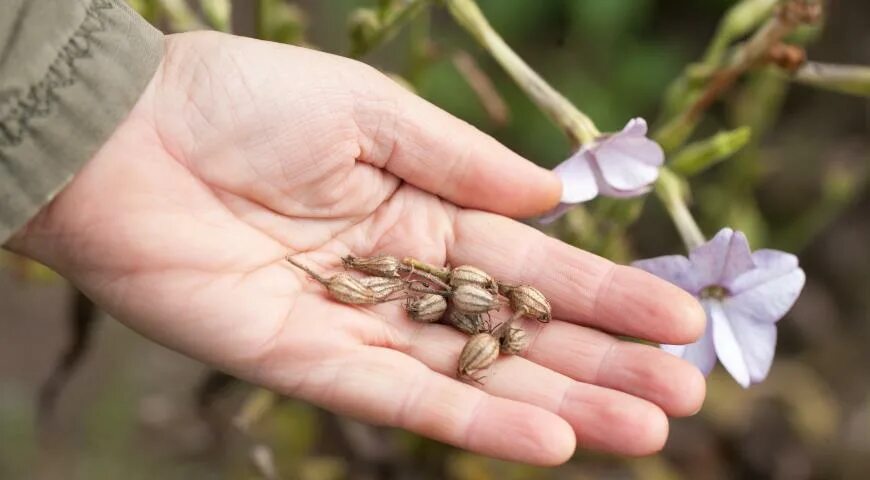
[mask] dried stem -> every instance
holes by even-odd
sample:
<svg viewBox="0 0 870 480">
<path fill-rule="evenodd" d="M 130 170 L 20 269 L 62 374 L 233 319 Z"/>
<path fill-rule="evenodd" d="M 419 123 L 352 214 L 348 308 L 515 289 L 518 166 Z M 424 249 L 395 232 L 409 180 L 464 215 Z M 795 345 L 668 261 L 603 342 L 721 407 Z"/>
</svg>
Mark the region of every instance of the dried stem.
<svg viewBox="0 0 870 480">
<path fill-rule="evenodd" d="M 503 126 L 508 123 L 510 116 L 510 111 L 505 101 L 494 86 L 492 81 L 489 77 L 480 67 L 472 56 L 467 51 L 461 50 L 453 55 L 452 62 L 456 68 L 476 94 L 489 117 L 498 126 Z"/>
<path fill-rule="evenodd" d="M 284 259 L 296 267 L 304 271 L 311 277 L 320 283 L 324 285 L 328 285 L 329 281 L 324 277 L 318 274 L 305 265 L 301 264 L 291 257 L 291 254 L 288 254 Z"/>
<path fill-rule="evenodd" d="M 812 0 L 789 0 L 780 7 L 776 14 L 761 27 L 745 43 L 738 47 L 729 64 L 714 73 L 699 97 L 658 131 L 654 136 L 666 151 L 671 151 L 683 144 L 693 131 L 703 113 L 725 92 L 729 90 L 744 73 L 766 57 L 768 51 L 801 24 L 813 21 L 820 15 L 820 5 Z"/>
<path fill-rule="evenodd" d="M 413 273 L 424 272 L 433 275 L 443 281 L 448 281 L 450 270 L 446 268 L 433 265 L 416 259 L 412 257 L 405 257 L 401 262 L 411 268 Z"/>
</svg>

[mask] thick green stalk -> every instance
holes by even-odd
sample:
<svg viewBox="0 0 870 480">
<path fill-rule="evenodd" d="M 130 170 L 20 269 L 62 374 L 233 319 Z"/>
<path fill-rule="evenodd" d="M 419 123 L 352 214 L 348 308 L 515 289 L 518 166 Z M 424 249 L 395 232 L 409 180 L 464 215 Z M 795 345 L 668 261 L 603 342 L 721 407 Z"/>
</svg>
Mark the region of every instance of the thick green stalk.
<svg viewBox="0 0 870 480">
<path fill-rule="evenodd" d="M 575 142 L 580 145 L 592 142 L 600 133 L 592 121 L 560 93 L 552 87 L 513 51 L 492 27 L 473 0 L 446 0 L 447 6 L 454 19 L 470 33 L 495 59 L 534 102 L 540 108 Z"/>
</svg>

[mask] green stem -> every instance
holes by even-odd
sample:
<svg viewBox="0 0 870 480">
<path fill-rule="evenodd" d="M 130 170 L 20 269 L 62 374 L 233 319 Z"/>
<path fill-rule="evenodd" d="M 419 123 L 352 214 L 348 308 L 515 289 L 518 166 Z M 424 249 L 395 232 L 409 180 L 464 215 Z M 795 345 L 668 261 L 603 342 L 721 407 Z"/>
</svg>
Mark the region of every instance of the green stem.
<svg viewBox="0 0 870 480">
<path fill-rule="evenodd" d="M 452 15 L 501 65 L 515 81 L 538 106 L 578 144 L 583 144 L 594 140 L 600 133 L 591 120 L 545 81 L 514 52 L 491 26 L 473 0 L 445 0 Z M 680 190 L 679 177 L 663 167 L 656 189 L 659 195 L 687 247 L 691 249 L 704 243 L 705 239 L 700 229 L 692 216 Z"/>
<path fill-rule="evenodd" d="M 798 83 L 847 94 L 870 97 L 870 66 L 823 64 L 824 63 L 807 62 L 793 74 L 792 80 Z"/>
<path fill-rule="evenodd" d="M 473 0 L 446 0 L 447 7 L 454 19 L 472 35 L 495 59 L 507 72 L 526 94 L 568 135 L 579 145 L 591 143 L 600 133 L 592 121 L 561 94 L 552 87 L 514 52 L 491 26 L 477 5 Z"/>
<path fill-rule="evenodd" d="M 655 190 L 658 197 L 662 202 L 673 221 L 687 249 L 691 250 L 705 243 L 705 238 L 693 217 L 684 199 L 685 187 L 680 178 L 666 167 L 662 167 Z"/>
<path fill-rule="evenodd" d="M 428 0 L 410 0 L 394 8 L 390 9 L 384 17 L 366 37 L 365 41 L 355 46 L 351 54 L 354 58 L 361 57 L 392 37 L 399 29 L 403 25 L 416 16 L 428 4 Z"/>
</svg>

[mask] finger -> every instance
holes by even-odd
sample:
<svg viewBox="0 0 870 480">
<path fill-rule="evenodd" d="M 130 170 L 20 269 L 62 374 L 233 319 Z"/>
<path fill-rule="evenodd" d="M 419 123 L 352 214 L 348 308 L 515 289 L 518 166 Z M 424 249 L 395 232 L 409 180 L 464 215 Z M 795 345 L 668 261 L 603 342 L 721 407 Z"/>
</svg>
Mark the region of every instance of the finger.
<svg viewBox="0 0 870 480">
<path fill-rule="evenodd" d="M 467 210 L 458 213 L 454 223 L 454 234 L 447 251 L 449 264 L 456 265 L 470 263 L 482 268 L 502 281 L 531 284 L 542 291 L 551 302 L 554 316 L 611 332 L 671 344 L 691 343 L 700 336 L 706 323 L 703 309 L 692 296 L 675 286 L 641 270 L 619 265 L 550 237 L 530 227 L 497 215 Z"/>
<path fill-rule="evenodd" d="M 668 423 L 664 411 L 648 401 L 614 390 L 575 381 L 561 374 L 521 357 L 502 355 L 488 370 L 480 388 L 489 394 L 542 407 L 560 416 L 570 424 L 576 436 L 578 445 L 595 450 L 623 455 L 645 455 L 661 450 L 667 437 Z M 455 376 L 459 354 L 467 337 L 444 325 L 426 324 L 418 327 L 414 333 L 402 337 L 392 346 L 420 360 L 432 369 L 443 374 Z"/>
<path fill-rule="evenodd" d="M 681 359 L 652 346 L 619 340 L 609 335 L 596 330 L 560 321 L 545 324 L 532 320 L 526 320 L 523 324 L 529 342 L 523 356 L 531 361 L 564 374 L 576 380 L 618 390 L 653 402 L 673 417 L 693 415 L 700 409 L 705 396 L 706 384 L 704 377 L 696 367 Z"/>
<path fill-rule="evenodd" d="M 536 165 L 513 152 L 488 135 L 400 87 L 384 77 L 375 95 L 382 98 L 360 101 L 354 118 L 362 133 L 360 159 L 387 170 L 411 184 L 462 206 L 490 211 L 514 217 L 527 217 L 548 211 L 557 204 L 561 195 L 561 183 L 555 174 Z"/>
<path fill-rule="evenodd" d="M 349 415 L 371 423 L 399 427 L 461 448 L 504 459 L 539 465 L 557 465 L 567 460 L 574 453 L 575 439 L 569 425 L 557 415 L 535 406 L 489 395 L 475 388 L 431 371 L 424 365 L 400 352 L 376 347 L 364 347 L 345 357 L 330 373 L 330 366 L 320 366 L 308 375 L 309 379 L 320 378 L 327 381 L 309 380 L 304 388 L 293 393 L 336 412 Z"/>
</svg>

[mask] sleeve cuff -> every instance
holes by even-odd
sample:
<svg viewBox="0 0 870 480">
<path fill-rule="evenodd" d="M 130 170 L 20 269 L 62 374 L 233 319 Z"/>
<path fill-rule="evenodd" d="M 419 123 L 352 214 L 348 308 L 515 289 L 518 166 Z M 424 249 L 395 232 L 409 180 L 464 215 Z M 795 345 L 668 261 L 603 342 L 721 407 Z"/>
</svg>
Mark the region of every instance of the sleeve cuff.
<svg viewBox="0 0 870 480">
<path fill-rule="evenodd" d="M 24 0 L 10 9 L 14 29 L 0 21 L 0 44 L 0 245 L 4 242 L 56 195 L 97 151 L 132 108 L 158 68 L 163 53 L 163 36 L 121 0 Z"/>
</svg>

